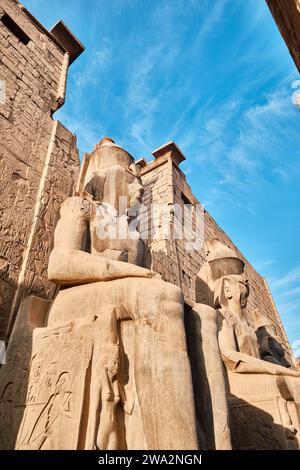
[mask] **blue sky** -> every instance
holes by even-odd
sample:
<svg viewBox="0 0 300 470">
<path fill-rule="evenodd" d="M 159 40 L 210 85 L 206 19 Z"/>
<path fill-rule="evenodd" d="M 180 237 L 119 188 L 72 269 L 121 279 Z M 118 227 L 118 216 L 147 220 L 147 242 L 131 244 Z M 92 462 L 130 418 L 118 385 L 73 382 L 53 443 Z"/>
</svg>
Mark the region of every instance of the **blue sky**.
<svg viewBox="0 0 300 470">
<path fill-rule="evenodd" d="M 86 52 L 70 67 L 66 105 L 54 115 L 77 135 L 80 152 L 89 151 L 103 135 L 109 135 L 138 158 L 142 156 L 149 160 L 153 149 L 170 140 L 175 140 L 188 159 L 182 166 L 196 195 L 251 262 L 268 280 L 290 341 L 300 340 L 300 227 L 299 210 L 300 188 L 300 114 L 292 100 L 292 85 L 299 75 L 264 0 L 23 0 L 24 5 L 48 28 L 61 18 L 86 46 Z"/>
</svg>

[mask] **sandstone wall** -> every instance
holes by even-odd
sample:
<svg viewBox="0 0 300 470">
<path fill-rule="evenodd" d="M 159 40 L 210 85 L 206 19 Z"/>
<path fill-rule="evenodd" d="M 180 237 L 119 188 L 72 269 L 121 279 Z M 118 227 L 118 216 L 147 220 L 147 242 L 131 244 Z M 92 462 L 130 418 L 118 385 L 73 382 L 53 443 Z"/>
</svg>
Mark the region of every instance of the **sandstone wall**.
<svg viewBox="0 0 300 470">
<path fill-rule="evenodd" d="M 285 41 L 288 48 L 297 68 L 300 72 L 300 0 L 266 0 L 266 1 L 275 20 L 282 36 Z"/>
<path fill-rule="evenodd" d="M 196 276 L 204 261 L 205 253 L 203 248 L 195 251 L 187 251 L 184 240 L 154 240 L 148 231 L 148 241 L 152 254 L 153 269 L 161 273 L 165 280 L 181 287 L 187 302 L 192 302 L 196 300 Z M 197 204 L 198 202 L 186 181 L 184 174 L 170 158 L 162 156 L 142 168 L 142 178 L 145 188 L 143 203 L 150 208 L 151 204 L 167 203 L 171 210 L 172 204 L 176 203 L 182 206 L 186 203 Z M 265 280 L 253 267 L 206 210 L 204 210 L 204 239 L 217 238 L 235 250 L 245 263 L 245 272 L 249 280 L 250 292 L 247 309 L 248 318 L 250 323 L 254 323 L 253 313 L 256 308 L 273 320 L 278 327 L 283 341 L 289 354 L 291 353 L 287 337 Z M 149 208 L 149 226 L 153 225 L 159 230 L 162 220 L 152 216 Z M 171 212 L 169 218 L 171 225 L 173 217 Z"/>
<path fill-rule="evenodd" d="M 0 84 L 5 91 L 4 98 L 0 104 L 0 310 L 0 339 L 5 337 L 7 328 L 11 328 L 20 300 L 23 296 L 33 292 L 43 297 L 50 298 L 54 291 L 54 286 L 46 279 L 46 268 L 57 212 L 60 204 L 73 190 L 74 180 L 79 167 L 79 161 L 75 137 L 59 123 L 52 120 L 51 115 L 59 106 L 57 99 L 60 85 L 65 53 L 14 0 L 0 0 Z M 30 39 L 26 45 L 1 21 L 4 14 L 9 15 Z"/>
</svg>

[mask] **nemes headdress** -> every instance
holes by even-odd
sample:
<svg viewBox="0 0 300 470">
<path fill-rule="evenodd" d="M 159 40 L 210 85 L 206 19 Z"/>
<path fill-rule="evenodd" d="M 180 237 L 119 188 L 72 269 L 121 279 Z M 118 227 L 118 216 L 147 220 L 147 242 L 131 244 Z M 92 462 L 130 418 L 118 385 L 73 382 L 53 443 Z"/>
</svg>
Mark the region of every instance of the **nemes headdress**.
<svg viewBox="0 0 300 470">
<path fill-rule="evenodd" d="M 91 179 L 95 173 L 115 165 L 121 165 L 126 171 L 130 171 L 138 176 L 138 171 L 133 157 L 125 150 L 114 142 L 114 140 L 109 137 L 104 137 L 94 148 L 91 153 L 85 153 L 76 190 L 76 194 L 80 194 L 82 190 Z"/>
<path fill-rule="evenodd" d="M 245 262 L 237 256 L 236 252 L 217 239 L 210 239 L 206 244 L 206 261 L 199 271 L 197 284 L 198 286 L 196 296 L 198 302 L 207 304 L 213 307 L 215 304 L 215 291 L 225 277 L 230 277 L 233 279 L 236 275 L 240 280 L 243 275 Z"/>
</svg>

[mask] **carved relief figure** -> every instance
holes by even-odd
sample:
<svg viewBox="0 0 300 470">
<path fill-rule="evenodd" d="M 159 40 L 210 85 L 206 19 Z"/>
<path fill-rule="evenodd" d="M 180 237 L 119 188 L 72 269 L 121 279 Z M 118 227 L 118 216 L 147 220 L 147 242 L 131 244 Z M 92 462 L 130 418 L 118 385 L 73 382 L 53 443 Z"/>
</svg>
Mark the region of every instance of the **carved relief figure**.
<svg viewBox="0 0 300 470">
<path fill-rule="evenodd" d="M 282 345 L 282 341 L 277 332 L 276 327 L 271 320 L 263 315 L 258 311 L 256 311 L 256 333 L 259 346 L 260 358 L 269 362 L 287 367 L 291 367 L 291 365 L 288 361 L 285 356 L 285 350 Z"/>
<path fill-rule="evenodd" d="M 6 449 L 10 448 L 12 436 L 13 418 L 13 382 L 9 382 L 5 387 L 0 397 L 0 430 L 1 428 L 0 440 L 2 448 L 6 448 Z"/>
<path fill-rule="evenodd" d="M 119 370 L 120 364 L 120 356 L 119 343 L 117 333 L 117 319 L 113 312 L 111 316 L 111 321 L 102 322 L 101 327 L 101 335 L 104 340 L 104 345 L 101 340 L 98 345 L 97 342 L 94 347 L 92 375 L 91 382 L 90 403 L 89 412 L 90 416 L 88 425 L 87 438 L 87 447 L 91 449 L 107 449 L 114 450 L 118 449 L 118 435 L 116 417 L 116 408 L 120 400 L 120 394 L 119 390 L 120 386 Z"/>
<path fill-rule="evenodd" d="M 198 275 L 202 282 L 201 286 L 206 286 L 205 298 L 218 311 L 218 336 L 221 355 L 227 370 L 231 416 L 232 431 L 237 433 L 240 426 L 236 421 L 235 409 L 239 407 L 240 420 L 245 421 L 246 417 L 241 412 L 246 409 L 253 417 L 254 423 L 253 428 L 246 423 L 247 432 L 243 437 L 248 440 L 244 448 L 254 448 L 257 437 L 256 426 L 259 430 L 259 436 L 263 425 L 270 430 L 270 438 L 266 448 L 299 448 L 299 418 L 297 412 L 297 404 L 299 389 L 299 374 L 282 366 L 284 362 L 283 349 L 279 343 L 271 342 L 271 333 L 275 335 L 274 329 L 271 322 L 260 315 L 257 324 L 257 332 L 248 322 L 246 316 L 246 307 L 249 294 L 249 285 L 244 275 L 244 263 L 233 250 L 216 240 L 209 242 L 207 261 Z M 239 436 L 233 435 L 233 443 L 243 449 L 244 443 Z M 264 392 L 260 393 L 260 387 L 265 388 Z M 240 407 L 240 401 L 245 405 Z"/>
<path fill-rule="evenodd" d="M 71 411 L 71 397 L 72 393 L 70 389 L 69 376 L 67 372 L 63 372 L 59 376 L 56 383 L 54 393 L 50 396 L 48 401 L 42 409 L 29 434 L 26 444 L 30 444 L 36 450 L 46 449 L 50 450 L 59 449 L 59 443 L 55 440 L 56 433 L 54 432 L 55 426 L 59 426 L 59 419 L 61 416 L 70 417 Z"/>
<path fill-rule="evenodd" d="M 119 350 L 117 345 L 111 344 L 111 348 L 108 348 L 103 358 L 103 371 L 99 378 L 103 381 L 101 393 L 101 401 L 102 405 L 101 410 L 101 414 L 96 441 L 96 448 L 101 449 L 107 449 L 114 450 L 118 449 L 118 437 L 116 417 L 116 407 L 120 401 L 118 378 L 117 375 L 119 371 Z"/>
</svg>

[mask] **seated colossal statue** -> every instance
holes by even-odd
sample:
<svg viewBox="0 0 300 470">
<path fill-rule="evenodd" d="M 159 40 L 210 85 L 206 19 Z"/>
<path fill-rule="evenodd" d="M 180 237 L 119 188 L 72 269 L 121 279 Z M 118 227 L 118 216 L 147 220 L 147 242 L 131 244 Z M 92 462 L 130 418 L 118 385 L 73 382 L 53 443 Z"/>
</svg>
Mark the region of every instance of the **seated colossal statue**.
<svg viewBox="0 0 300 470">
<path fill-rule="evenodd" d="M 84 160 L 76 194 L 62 204 L 48 267 L 48 277 L 60 287 L 52 304 L 34 299 L 27 299 L 19 315 L 8 352 L 11 368 L 0 376 L 0 392 L 3 404 L 10 403 L 0 421 L 6 424 L 13 409 L 18 409 L 8 437 L 0 439 L 0 448 L 35 449 L 198 449 L 191 373 L 187 350 L 183 316 L 183 295 L 179 288 L 161 280 L 160 276 L 146 267 L 149 255 L 134 222 L 135 206 L 139 203 L 143 188 L 137 167 L 131 155 L 108 138 L 104 138 Z M 27 334 L 28 367 L 23 367 L 25 376 L 18 387 L 23 387 L 23 393 L 17 393 L 15 356 L 20 337 L 31 330 L 30 348 Z"/>
<path fill-rule="evenodd" d="M 230 428 L 233 449 L 299 449 L 300 429 L 299 423 L 300 411 L 299 403 L 300 389 L 300 376 L 295 367 L 291 368 L 289 363 L 285 358 L 281 339 L 274 336 L 275 325 L 256 309 L 252 325 L 249 320 L 250 316 L 247 310 L 247 301 L 251 287 L 244 273 L 244 263 L 230 247 L 215 239 L 207 241 L 207 258 L 198 275 L 198 299 L 215 310 L 216 326 L 220 353 L 226 369 L 227 391 Z M 211 397 L 216 394 L 215 387 L 210 387 Z M 260 332 L 264 325 L 264 333 Z M 267 336 L 268 341 L 263 340 Z M 267 324 L 268 333 L 265 328 Z"/>
<path fill-rule="evenodd" d="M 267 312 L 248 309 L 248 298 L 251 293 L 251 283 L 247 280 L 244 262 L 233 249 L 215 239 L 206 241 L 206 258 L 197 276 L 195 302 L 185 299 L 180 288 L 162 280 L 160 275 L 151 270 L 151 255 L 139 232 L 139 210 L 143 189 L 139 169 L 131 155 L 108 138 L 104 138 L 89 154 L 85 154 L 75 194 L 62 203 L 48 266 L 48 278 L 57 285 L 56 297 L 52 301 L 30 296 L 21 303 L 6 355 L 7 363 L 0 371 L 0 449 L 85 449 L 89 450 L 162 449 L 298 449 L 300 441 L 300 372 L 285 351 L 284 342 Z"/>
</svg>

